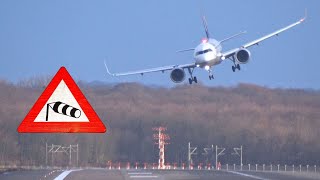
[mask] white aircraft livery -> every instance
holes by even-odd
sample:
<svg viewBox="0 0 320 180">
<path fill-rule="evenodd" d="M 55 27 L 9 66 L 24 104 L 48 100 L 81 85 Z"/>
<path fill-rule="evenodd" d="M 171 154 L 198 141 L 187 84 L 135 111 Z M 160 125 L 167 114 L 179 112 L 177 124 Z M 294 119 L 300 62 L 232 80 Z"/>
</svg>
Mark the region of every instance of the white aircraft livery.
<svg viewBox="0 0 320 180">
<path fill-rule="evenodd" d="M 306 16 L 298 21 L 274 32 L 255 40 L 241 46 L 225 52 L 222 52 L 222 44 L 226 41 L 245 33 L 246 32 L 241 32 L 225 39 L 218 41 L 211 38 L 209 33 L 207 23 L 205 18 L 203 15 L 202 19 L 204 28 L 206 34 L 206 38 L 203 38 L 201 42 L 197 47 L 178 51 L 179 52 L 190 51 L 194 51 L 193 55 L 194 61 L 193 63 L 180 65 L 173 65 L 154 68 L 128 72 L 122 73 L 110 73 L 105 61 L 105 67 L 108 73 L 113 76 L 124 76 L 138 74 L 142 75 L 146 73 L 171 71 L 170 76 L 171 80 L 176 83 L 180 83 L 184 81 L 186 76 L 185 71 L 187 69 L 190 76 L 189 80 L 189 84 L 192 84 L 193 82 L 197 83 L 197 77 L 193 76 L 193 72 L 195 68 L 201 68 L 206 70 L 209 74 L 209 80 L 214 79 L 212 72 L 212 68 L 217 65 L 226 60 L 231 60 L 234 64 L 232 67 L 232 71 L 240 70 L 240 64 L 245 64 L 249 62 L 250 56 L 250 51 L 247 49 L 252 46 L 257 45 L 261 42 L 265 40 L 274 36 L 277 36 L 281 33 L 302 23 L 306 18 Z"/>
</svg>

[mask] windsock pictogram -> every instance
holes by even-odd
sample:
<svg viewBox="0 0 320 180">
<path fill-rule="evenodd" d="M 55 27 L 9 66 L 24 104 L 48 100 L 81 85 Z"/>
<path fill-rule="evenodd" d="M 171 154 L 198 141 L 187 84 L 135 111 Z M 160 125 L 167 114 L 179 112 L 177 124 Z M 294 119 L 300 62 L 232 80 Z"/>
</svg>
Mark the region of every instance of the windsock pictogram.
<svg viewBox="0 0 320 180">
<path fill-rule="evenodd" d="M 57 101 L 57 102 L 48 103 L 47 106 L 46 117 L 46 121 L 48 121 L 49 115 L 49 107 L 56 113 L 64 115 L 75 118 L 79 118 L 81 115 L 81 111 L 78 109 L 62 102 L 61 101 Z"/>
</svg>

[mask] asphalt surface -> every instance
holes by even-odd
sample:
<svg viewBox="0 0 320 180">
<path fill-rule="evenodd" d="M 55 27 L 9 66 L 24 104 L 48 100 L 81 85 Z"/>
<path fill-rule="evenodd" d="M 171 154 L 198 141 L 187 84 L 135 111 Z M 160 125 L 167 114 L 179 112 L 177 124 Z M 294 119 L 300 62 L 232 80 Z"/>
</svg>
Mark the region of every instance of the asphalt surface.
<svg viewBox="0 0 320 180">
<path fill-rule="evenodd" d="M 0 180 L 40 180 L 48 180 L 53 179 L 63 172 L 64 171 L 58 170 L 54 170 L 50 169 L 52 170 L 19 170 L 2 172 L 0 175 Z"/>
<path fill-rule="evenodd" d="M 24 170 L 5 172 L 0 174 L 0 180 L 23 180 L 32 180 L 36 179 L 47 180 L 53 180 L 51 179 L 60 180 L 64 179 L 67 180 L 127 180 L 188 180 L 216 180 L 220 179 L 227 180 L 248 180 L 257 179 L 264 180 L 268 179 L 285 180 L 297 180 L 304 179 L 309 180 L 316 179 L 320 179 L 320 173 L 278 172 L 265 172 L 243 171 L 227 171 L 219 170 L 221 171 L 209 170 L 195 170 L 191 171 L 187 170 L 126 170 L 112 170 L 96 168 L 92 168 L 88 169 L 60 170 Z"/>
</svg>

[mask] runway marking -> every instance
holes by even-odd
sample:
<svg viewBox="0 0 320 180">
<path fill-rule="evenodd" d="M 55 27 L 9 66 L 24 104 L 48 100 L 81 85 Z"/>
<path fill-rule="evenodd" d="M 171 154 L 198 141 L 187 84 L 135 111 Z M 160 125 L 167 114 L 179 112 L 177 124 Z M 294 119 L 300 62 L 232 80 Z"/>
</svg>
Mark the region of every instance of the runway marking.
<svg viewBox="0 0 320 180">
<path fill-rule="evenodd" d="M 128 175 L 150 175 L 153 173 L 151 172 L 128 172 Z"/>
<path fill-rule="evenodd" d="M 254 179 L 263 180 L 268 180 L 270 179 L 263 178 L 261 177 L 248 174 L 238 172 L 234 171 L 225 171 L 228 172 L 239 175 L 252 178 Z"/>
<path fill-rule="evenodd" d="M 133 176 L 128 176 L 131 178 L 158 178 L 158 176 L 154 176 L 153 174 L 153 176 L 139 175 L 135 175 Z"/>
<path fill-rule="evenodd" d="M 79 171 L 82 169 L 77 169 L 73 170 L 68 170 L 63 172 L 58 176 L 53 180 L 64 180 L 64 178 L 72 172 L 75 171 Z"/>
</svg>

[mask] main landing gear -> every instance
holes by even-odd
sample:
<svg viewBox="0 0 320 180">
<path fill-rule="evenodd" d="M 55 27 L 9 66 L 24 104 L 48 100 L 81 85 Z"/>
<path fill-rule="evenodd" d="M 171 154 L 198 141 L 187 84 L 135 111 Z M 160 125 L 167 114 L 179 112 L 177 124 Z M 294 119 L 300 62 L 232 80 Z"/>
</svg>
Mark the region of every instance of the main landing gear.
<svg viewBox="0 0 320 180">
<path fill-rule="evenodd" d="M 193 82 L 197 83 L 197 78 L 196 77 L 192 77 L 190 78 L 189 79 L 189 84 L 193 84 L 191 83 Z"/>
<path fill-rule="evenodd" d="M 197 78 L 192 75 L 193 73 L 194 68 L 190 69 L 192 68 L 188 68 L 188 71 L 191 77 L 190 79 L 189 77 L 189 84 L 192 84 L 193 82 L 197 83 Z"/>
<path fill-rule="evenodd" d="M 215 79 L 214 78 L 214 77 L 212 73 L 212 70 L 210 69 L 208 70 L 209 74 L 209 80 Z"/>
<path fill-rule="evenodd" d="M 232 66 L 232 70 L 234 73 L 237 68 L 240 72 L 241 69 L 239 64 L 234 64 L 236 65 Z"/>
</svg>

